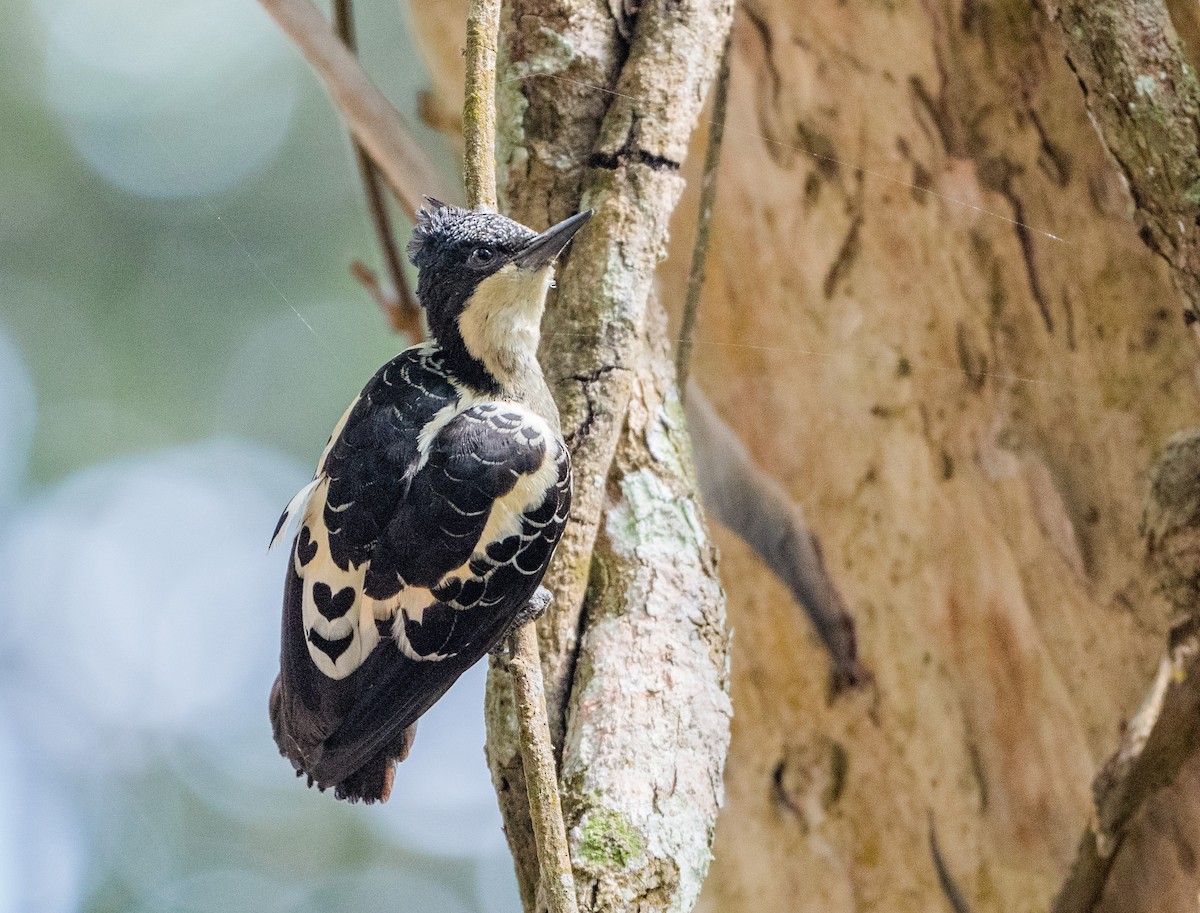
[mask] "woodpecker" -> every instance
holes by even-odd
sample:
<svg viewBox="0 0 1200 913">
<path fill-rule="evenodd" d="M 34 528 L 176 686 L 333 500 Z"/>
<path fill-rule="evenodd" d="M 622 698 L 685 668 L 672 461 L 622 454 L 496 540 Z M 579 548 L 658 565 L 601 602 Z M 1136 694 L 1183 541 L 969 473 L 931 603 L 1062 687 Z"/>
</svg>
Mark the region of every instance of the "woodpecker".
<svg viewBox="0 0 1200 913">
<path fill-rule="evenodd" d="M 587 210 L 538 234 L 503 215 L 460 209 L 427 197 L 407 251 L 418 272 L 417 296 L 426 316 L 430 339 L 404 351 L 377 372 L 339 420 L 318 462 L 314 478 L 287 505 L 272 537 L 272 546 L 297 526 L 284 586 L 280 672 L 270 694 L 271 727 L 280 752 L 309 783 L 349 801 L 386 801 L 396 766 L 410 750 L 417 720 L 466 671 L 519 625 L 544 611 L 547 593 L 538 587 L 566 523 L 571 501 L 571 467 L 553 402 L 537 361 L 541 319 L 557 256 L 592 214 Z"/>
</svg>

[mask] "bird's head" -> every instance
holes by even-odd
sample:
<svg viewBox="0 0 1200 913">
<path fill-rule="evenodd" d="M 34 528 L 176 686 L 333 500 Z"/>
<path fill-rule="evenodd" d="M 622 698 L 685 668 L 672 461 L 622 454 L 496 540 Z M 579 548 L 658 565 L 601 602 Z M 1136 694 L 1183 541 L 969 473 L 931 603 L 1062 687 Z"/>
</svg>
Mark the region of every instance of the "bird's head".
<svg viewBox="0 0 1200 913">
<path fill-rule="evenodd" d="M 419 215 L 407 252 L 418 271 L 417 296 L 426 313 L 430 331 L 462 380 L 482 389 L 509 387 L 531 359 L 535 360 L 546 294 L 552 282 L 554 260 L 591 215 L 591 210 L 577 214 L 538 234 L 518 222 L 495 213 L 466 210 L 430 199 Z"/>
</svg>

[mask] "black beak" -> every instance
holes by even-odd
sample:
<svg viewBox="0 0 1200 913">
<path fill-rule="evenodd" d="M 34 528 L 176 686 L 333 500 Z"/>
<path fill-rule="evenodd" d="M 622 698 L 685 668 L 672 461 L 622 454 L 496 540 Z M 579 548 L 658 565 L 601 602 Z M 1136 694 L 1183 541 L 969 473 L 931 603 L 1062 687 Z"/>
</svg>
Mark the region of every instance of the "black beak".
<svg viewBox="0 0 1200 913">
<path fill-rule="evenodd" d="M 568 218 L 532 238 L 512 260 L 518 268 L 534 270 L 540 269 L 553 262 L 570 241 L 577 231 L 591 218 L 593 211 L 589 209 Z"/>
</svg>

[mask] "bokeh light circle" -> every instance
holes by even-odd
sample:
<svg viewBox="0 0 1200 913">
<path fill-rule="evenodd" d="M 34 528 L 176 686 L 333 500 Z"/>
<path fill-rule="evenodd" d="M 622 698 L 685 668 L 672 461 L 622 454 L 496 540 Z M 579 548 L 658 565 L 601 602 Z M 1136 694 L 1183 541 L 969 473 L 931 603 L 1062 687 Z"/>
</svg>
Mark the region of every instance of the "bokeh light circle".
<svg viewBox="0 0 1200 913">
<path fill-rule="evenodd" d="M 0 541 L 0 596 L 9 610 L 9 636 L 0 654 L 18 673 L 0 694 L 49 753 L 93 767 L 107 762 L 134 761 L 157 742 L 185 737 L 221 737 L 241 715 L 264 718 L 265 698 L 248 704 L 249 684 L 263 682 L 277 660 L 279 591 L 285 557 L 264 552 L 280 507 L 305 478 L 299 465 L 264 448 L 229 440 L 216 440 L 93 466 L 70 477 L 22 508 L 9 534 Z"/>
<path fill-rule="evenodd" d="M 171 199 L 219 193 L 260 171 L 279 152 L 292 121 L 298 98 L 300 67 L 258 3 L 241 0 L 105 0 L 40 0 L 38 7 L 45 25 L 46 101 L 65 126 L 73 148 L 94 171 L 109 182 L 135 195 Z"/>
</svg>

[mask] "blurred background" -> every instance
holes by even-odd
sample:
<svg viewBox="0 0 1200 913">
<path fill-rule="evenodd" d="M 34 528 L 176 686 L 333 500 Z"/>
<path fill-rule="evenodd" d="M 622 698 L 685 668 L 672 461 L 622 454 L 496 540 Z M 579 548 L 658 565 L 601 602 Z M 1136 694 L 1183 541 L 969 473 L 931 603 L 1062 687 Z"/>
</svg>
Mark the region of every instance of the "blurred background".
<svg viewBox="0 0 1200 913">
<path fill-rule="evenodd" d="M 307 479 L 334 422 L 373 371 L 404 345 L 346 270 L 353 257 L 378 264 L 345 134 L 309 70 L 252 0 L 6 0 L 0 62 L 0 625 L 0 913 L 232 911 L 518 911 L 519 901 L 483 756 L 482 666 L 474 670 L 422 721 L 417 746 L 385 807 L 350 807 L 303 787 L 274 749 L 265 711 L 276 664 L 283 555 L 264 548 L 282 506 Z M 362 55 L 399 108 L 412 115 L 425 78 L 408 46 L 397 5 L 359 4 Z M 453 176 L 453 156 L 430 132 L 422 137 Z"/>
</svg>

